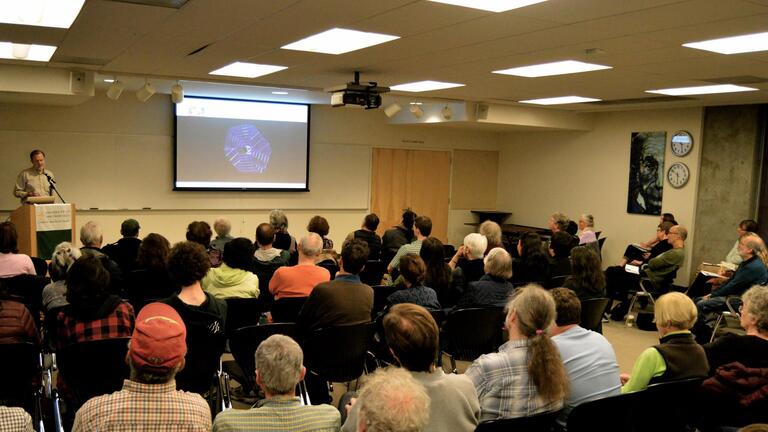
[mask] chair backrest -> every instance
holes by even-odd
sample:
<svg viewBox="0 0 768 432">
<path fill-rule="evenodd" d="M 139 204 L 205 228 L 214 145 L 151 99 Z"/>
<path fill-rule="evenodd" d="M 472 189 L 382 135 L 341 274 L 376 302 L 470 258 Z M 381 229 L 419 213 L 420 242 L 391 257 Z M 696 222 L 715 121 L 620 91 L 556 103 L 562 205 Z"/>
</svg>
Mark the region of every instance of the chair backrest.
<svg viewBox="0 0 768 432">
<path fill-rule="evenodd" d="M 0 404 L 5 405 L 16 405 L 24 401 L 32 392 L 33 378 L 39 373 L 40 355 L 40 348 L 32 343 L 25 342 L 19 343 L 0 344 Z"/>
<path fill-rule="evenodd" d="M 583 403 L 573 408 L 568 417 L 567 424 L 567 432 L 630 432 L 641 431 L 634 426 L 635 418 L 643 414 L 636 411 L 644 391 L 631 393 L 627 393 Z M 654 411 L 663 413 L 659 405 Z"/>
<path fill-rule="evenodd" d="M 387 298 L 393 293 L 397 291 L 401 288 L 395 286 L 383 285 L 376 285 L 372 286 L 373 292 L 373 298 L 372 317 L 374 317 L 384 310 L 387 304 Z"/>
<path fill-rule="evenodd" d="M 386 270 L 386 264 L 379 260 L 368 260 L 365 266 L 359 275 L 362 283 L 366 284 L 370 286 L 380 285 L 384 274 Z"/>
<path fill-rule="evenodd" d="M 691 378 L 650 385 L 645 391 L 641 400 L 642 411 L 659 413 L 655 415 L 648 415 L 640 416 L 636 423 L 639 430 L 667 430 L 682 431 L 693 430 L 687 428 L 694 423 L 702 408 L 697 402 L 697 395 L 704 378 Z M 659 412 L 659 407 L 664 407 L 663 412 Z"/>
<path fill-rule="evenodd" d="M 277 323 L 278 322 L 284 323 L 285 322 L 295 322 L 298 315 L 303 306 L 306 301 L 307 297 L 291 297 L 287 298 L 282 298 L 275 301 L 271 306 L 272 321 Z"/>
<path fill-rule="evenodd" d="M 5 288 L 10 295 L 20 298 L 20 301 L 29 307 L 31 312 L 39 311 L 42 305 L 42 292 L 44 287 L 50 282 L 50 278 L 27 274 L 23 274 L 8 278 L 0 278 L 0 282 Z"/>
<path fill-rule="evenodd" d="M 557 276 L 551 277 L 546 285 L 547 288 L 555 288 L 562 287 L 565 280 L 568 276 L 569 275 L 561 275 Z"/>
<path fill-rule="evenodd" d="M 600 251 L 601 251 L 607 238 L 603 237 L 598 239 L 598 246 Z"/>
<path fill-rule="evenodd" d="M 93 397 L 118 391 L 122 388 L 123 380 L 129 378 L 129 369 L 125 361 L 130 338 L 124 337 L 80 342 L 66 346 L 57 352 L 57 364 L 61 375 L 71 390 L 78 407 Z"/>
<path fill-rule="evenodd" d="M 441 327 L 446 318 L 446 311 L 442 309 L 428 309 L 429 312 L 432 316 L 436 323 L 439 329 Z"/>
<path fill-rule="evenodd" d="M 359 377 L 364 372 L 365 357 L 371 342 L 374 330 L 374 322 L 330 327 L 312 331 L 304 342 L 303 347 L 305 358 L 305 365 L 308 370 L 316 373 L 328 381 L 335 382 L 349 382 Z"/>
<path fill-rule="evenodd" d="M 503 308 L 497 307 L 490 308 L 477 308 L 459 309 L 448 314 L 442 328 L 445 339 L 444 350 L 458 360 L 472 361 L 483 354 L 495 352 L 503 341 L 503 327 L 505 316 Z"/>
<path fill-rule="evenodd" d="M 444 244 L 443 246 L 444 256 L 449 259 L 453 257 L 456 253 L 456 249 L 453 245 L 449 244 Z"/>
<path fill-rule="evenodd" d="M 176 375 L 177 389 L 203 394 L 211 389 L 215 375 L 219 369 L 221 356 L 224 352 L 226 343 L 226 336 L 224 332 L 212 333 L 207 324 L 186 322 L 187 334 L 186 340 L 187 346 L 187 352 L 185 358 L 185 367 Z"/>
<path fill-rule="evenodd" d="M 475 432 L 507 432 L 511 431 L 520 432 L 547 432 L 551 431 L 555 424 L 556 419 L 561 411 L 554 411 L 552 412 L 547 412 L 525 417 L 492 420 L 483 422 L 477 425 Z"/>
<path fill-rule="evenodd" d="M 125 275 L 126 285 L 126 289 L 130 303 L 134 308 L 135 314 L 138 314 L 143 307 L 147 304 L 167 298 L 175 294 L 179 290 L 173 281 L 171 280 L 170 275 L 167 271 L 162 271 L 146 269 L 138 269 L 129 272 Z"/>
<path fill-rule="evenodd" d="M 271 324 L 256 325 L 240 328 L 233 332 L 229 340 L 231 353 L 244 374 L 247 383 L 246 387 L 251 388 L 255 387 L 255 361 L 254 354 L 260 343 L 275 334 L 282 334 L 296 339 L 298 332 L 295 323 L 273 323 Z"/>
<path fill-rule="evenodd" d="M 330 274 L 330 279 L 334 281 L 335 277 L 339 270 L 339 266 L 336 263 L 336 262 L 330 259 L 328 259 L 320 262 L 316 264 L 317 266 L 322 267 L 328 270 Z"/>
<path fill-rule="evenodd" d="M 227 304 L 227 321 L 225 327 L 228 334 L 232 334 L 237 329 L 258 324 L 261 314 L 264 309 L 260 299 L 256 298 L 229 298 L 224 300 Z"/>
<path fill-rule="evenodd" d="M 609 300 L 608 298 L 594 298 L 581 301 L 581 320 L 580 324 L 583 328 L 601 333 L 602 333 L 602 317 Z"/>
<path fill-rule="evenodd" d="M 48 270 L 48 265 L 45 259 L 37 257 L 30 257 L 33 263 L 37 276 L 46 277 Z"/>
</svg>

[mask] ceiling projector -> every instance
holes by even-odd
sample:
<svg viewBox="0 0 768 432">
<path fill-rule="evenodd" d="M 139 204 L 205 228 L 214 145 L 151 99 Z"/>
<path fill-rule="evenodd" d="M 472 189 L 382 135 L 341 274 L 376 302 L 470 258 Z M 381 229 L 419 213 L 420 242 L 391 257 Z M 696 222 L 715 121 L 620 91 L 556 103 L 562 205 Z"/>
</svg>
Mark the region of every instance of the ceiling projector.
<svg viewBox="0 0 768 432">
<path fill-rule="evenodd" d="M 389 92 L 389 88 L 378 86 L 376 82 L 370 82 L 361 84 L 359 80 L 360 73 L 355 71 L 355 80 L 344 85 L 334 87 L 326 88 L 325 91 L 331 93 L 331 105 L 334 107 L 349 105 L 356 105 L 364 107 L 366 109 L 375 109 L 380 107 L 382 99 L 380 94 Z"/>
</svg>

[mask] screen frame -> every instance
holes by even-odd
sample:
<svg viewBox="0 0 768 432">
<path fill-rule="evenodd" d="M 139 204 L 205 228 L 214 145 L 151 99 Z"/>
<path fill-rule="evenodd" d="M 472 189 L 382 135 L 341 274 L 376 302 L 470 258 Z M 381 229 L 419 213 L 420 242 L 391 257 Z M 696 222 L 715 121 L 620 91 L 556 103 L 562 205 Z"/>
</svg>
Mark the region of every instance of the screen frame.
<svg viewBox="0 0 768 432">
<path fill-rule="evenodd" d="M 306 158 L 305 177 L 306 180 L 304 188 L 254 188 L 250 187 L 236 188 L 204 187 L 177 187 L 178 175 L 177 171 L 178 165 L 177 157 L 178 153 L 178 117 L 176 111 L 176 104 L 172 104 L 172 110 L 174 118 L 173 143 L 173 171 L 172 190 L 180 192 L 208 191 L 225 192 L 310 192 L 310 152 L 311 120 L 311 104 L 278 101 L 258 100 L 234 98 L 229 98 L 193 95 L 185 95 L 184 98 L 196 99 L 217 100 L 247 102 L 254 102 L 276 104 L 307 106 Z"/>
</svg>

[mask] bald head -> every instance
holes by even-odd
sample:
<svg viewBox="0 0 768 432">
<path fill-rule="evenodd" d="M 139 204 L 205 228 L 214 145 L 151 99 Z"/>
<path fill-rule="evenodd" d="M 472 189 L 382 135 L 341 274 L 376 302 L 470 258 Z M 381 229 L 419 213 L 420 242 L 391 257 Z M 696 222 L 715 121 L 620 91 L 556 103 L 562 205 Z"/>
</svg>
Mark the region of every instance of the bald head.
<svg viewBox="0 0 768 432">
<path fill-rule="evenodd" d="M 301 257 L 314 259 L 316 257 L 321 253 L 323 244 L 322 239 L 318 234 L 314 233 L 310 233 L 300 239 L 298 246 L 298 250 Z"/>
</svg>

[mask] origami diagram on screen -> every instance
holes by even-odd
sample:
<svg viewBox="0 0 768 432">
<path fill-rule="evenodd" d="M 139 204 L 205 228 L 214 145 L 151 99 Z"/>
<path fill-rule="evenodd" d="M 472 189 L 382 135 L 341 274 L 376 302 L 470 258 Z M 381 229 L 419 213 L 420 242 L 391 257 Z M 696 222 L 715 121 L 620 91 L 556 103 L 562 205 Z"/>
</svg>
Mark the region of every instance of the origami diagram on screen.
<svg viewBox="0 0 768 432">
<path fill-rule="evenodd" d="M 271 152 L 271 146 L 269 142 L 259 129 L 252 125 L 246 124 L 229 127 L 224 146 L 225 155 L 232 165 L 239 171 L 245 173 L 261 173 L 267 169 L 270 160 Z"/>
</svg>

